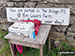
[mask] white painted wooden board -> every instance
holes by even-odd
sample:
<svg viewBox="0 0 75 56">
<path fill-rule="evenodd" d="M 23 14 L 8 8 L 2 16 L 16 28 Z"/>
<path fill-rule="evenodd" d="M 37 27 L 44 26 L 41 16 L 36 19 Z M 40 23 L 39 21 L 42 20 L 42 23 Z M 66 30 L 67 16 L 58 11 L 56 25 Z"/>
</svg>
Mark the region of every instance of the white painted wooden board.
<svg viewBox="0 0 75 56">
<path fill-rule="evenodd" d="M 69 25 L 70 11 L 70 9 L 68 8 L 6 8 L 7 16 L 7 20 L 10 22 L 15 22 L 19 20 L 25 20 L 32 19 L 30 20 L 37 19 L 39 20 L 42 21 L 42 23 L 56 25 Z"/>
</svg>

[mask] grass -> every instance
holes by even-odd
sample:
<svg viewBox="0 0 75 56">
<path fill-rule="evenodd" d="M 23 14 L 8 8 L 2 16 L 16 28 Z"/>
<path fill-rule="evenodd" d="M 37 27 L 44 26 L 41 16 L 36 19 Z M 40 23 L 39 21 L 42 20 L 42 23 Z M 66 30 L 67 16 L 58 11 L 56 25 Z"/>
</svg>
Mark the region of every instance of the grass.
<svg viewBox="0 0 75 56">
<path fill-rule="evenodd" d="M 24 50 L 22 54 L 19 54 L 17 51 L 16 56 L 41 56 L 39 54 L 41 53 L 39 51 L 41 50 L 32 48 L 24 47 L 23 48 Z M 44 47 L 44 56 L 48 56 L 48 49 L 46 44 Z"/>
<path fill-rule="evenodd" d="M 67 51 L 74 51 L 75 53 L 75 47 L 70 45 L 67 41 L 62 41 L 62 46 L 63 44 L 62 50 L 61 47 L 56 47 L 53 45 L 51 45 L 51 50 L 48 50 L 48 41 L 47 41 L 44 47 L 44 52 L 43 50 L 44 56 L 75 56 L 75 55 L 59 55 L 58 52 L 62 51 L 66 52 Z M 1 49 L 0 50 L 0 56 L 11 56 L 10 48 L 7 40 L 3 38 L 3 37 L 9 32 L 0 30 L 0 37 L 3 42 L 4 40 L 4 44 L 3 44 Z M 39 53 L 39 49 L 30 48 L 26 47 L 23 47 L 23 53 L 21 54 L 17 52 L 16 51 L 16 56 L 39 56 L 40 52 Z M 52 41 L 52 43 L 53 43 L 53 42 Z"/>
<path fill-rule="evenodd" d="M 11 56 L 10 52 L 10 48 L 7 40 L 3 38 L 8 32 L 9 31 L 4 31 L 0 30 L 0 38 L 3 42 L 3 43 L 0 49 L 0 56 L 9 56 L 7 55 Z"/>
</svg>

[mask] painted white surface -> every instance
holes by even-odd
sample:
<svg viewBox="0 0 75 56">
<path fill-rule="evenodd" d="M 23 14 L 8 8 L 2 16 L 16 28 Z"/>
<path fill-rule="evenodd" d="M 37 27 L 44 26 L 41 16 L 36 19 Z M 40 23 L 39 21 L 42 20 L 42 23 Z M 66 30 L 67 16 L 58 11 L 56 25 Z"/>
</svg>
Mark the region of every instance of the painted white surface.
<svg viewBox="0 0 75 56">
<path fill-rule="evenodd" d="M 39 20 L 42 21 L 42 23 L 50 24 L 55 25 L 69 25 L 70 11 L 70 9 L 68 8 L 6 8 L 7 16 L 7 20 L 10 22 L 16 22 L 18 20 L 25 20 L 32 19 L 30 20 L 37 19 Z"/>
<path fill-rule="evenodd" d="M 8 28 L 9 32 L 14 34 L 17 35 L 25 36 L 29 36 L 31 31 L 30 30 L 34 29 L 34 23 L 28 22 L 29 23 L 23 22 L 16 22 Z"/>
</svg>

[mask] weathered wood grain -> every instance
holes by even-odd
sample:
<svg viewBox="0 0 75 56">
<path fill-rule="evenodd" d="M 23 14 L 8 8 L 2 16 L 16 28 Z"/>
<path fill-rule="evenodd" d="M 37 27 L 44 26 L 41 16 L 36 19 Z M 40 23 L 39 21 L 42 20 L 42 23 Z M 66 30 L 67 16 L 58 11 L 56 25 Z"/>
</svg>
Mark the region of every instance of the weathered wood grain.
<svg viewBox="0 0 75 56">
<path fill-rule="evenodd" d="M 27 37 L 19 36 L 9 33 L 4 37 L 4 38 L 12 40 L 20 41 L 25 42 L 37 44 L 41 44 L 44 45 L 49 33 L 50 29 L 51 29 L 51 25 L 42 25 L 40 28 L 40 30 L 38 34 L 35 39 L 31 39 Z"/>
<path fill-rule="evenodd" d="M 45 43 L 49 33 L 50 33 L 51 25 L 42 25 L 40 28 L 40 30 L 38 34 L 35 39 L 31 39 L 27 37 L 19 36 L 12 34 L 13 33 L 9 33 L 3 38 L 7 38 L 6 39 L 10 40 L 9 43 L 12 54 L 12 56 L 14 56 L 14 52 L 13 54 L 14 50 L 12 50 L 11 43 L 20 45 L 30 47 L 36 48 L 40 49 L 40 56 L 43 56 L 43 47 Z M 49 40 L 49 50 L 50 48 L 50 37 L 48 38 Z"/>
<path fill-rule="evenodd" d="M 40 48 L 38 44 L 31 43 L 27 42 L 18 41 L 14 40 L 10 40 L 10 42 L 15 44 L 25 46 L 35 48 L 39 49 Z"/>
</svg>

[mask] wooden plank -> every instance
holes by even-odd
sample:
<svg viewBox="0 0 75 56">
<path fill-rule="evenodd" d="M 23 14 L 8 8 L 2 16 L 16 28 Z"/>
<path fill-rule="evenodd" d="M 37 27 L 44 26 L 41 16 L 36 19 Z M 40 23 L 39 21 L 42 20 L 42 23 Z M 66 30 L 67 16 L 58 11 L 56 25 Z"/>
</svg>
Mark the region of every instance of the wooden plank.
<svg viewBox="0 0 75 56">
<path fill-rule="evenodd" d="M 43 45 L 40 45 L 40 56 L 43 56 Z"/>
<path fill-rule="evenodd" d="M 25 42 L 38 44 L 39 43 L 36 39 L 32 39 L 25 37 L 19 36 L 9 33 L 4 37 L 4 38 L 12 40 L 20 41 Z"/>
<path fill-rule="evenodd" d="M 14 48 L 13 50 L 10 40 L 8 40 L 10 47 L 10 51 L 11 49 L 12 56 L 15 56 L 14 52 Z"/>
<path fill-rule="evenodd" d="M 43 45 L 44 45 L 47 39 L 49 33 L 51 29 L 51 26 L 50 25 L 42 28 L 44 28 L 44 31 L 43 29 L 39 30 L 42 31 L 40 32 L 44 34 L 40 34 L 36 37 L 42 37 L 38 40 L 41 40 L 39 42 Z M 44 37 L 43 38 L 43 36 L 44 36 Z"/>
<path fill-rule="evenodd" d="M 51 25 L 41 25 L 40 30 L 38 34 L 35 39 L 31 39 L 27 37 L 19 36 L 9 33 L 3 38 L 6 38 L 7 39 L 20 41 L 25 42 L 37 44 L 44 44 L 47 38 L 49 32 L 51 28 Z"/>
<path fill-rule="evenodd" d="M 49 43 L 48 41 L 49 47 L 49 52 L 51 48 L 51 38 L 49 34 L 48 39 Z"/>
<path fill-rule="evenodd" d="M 40 48 L 39 45 L 40 44 L 36 44 L 25 42 L 14 40 L 10 40 L 10 42 L 16 44 L 29 47 L 35 48 L 39 48 L 38 49 Z"/>
</svg>

